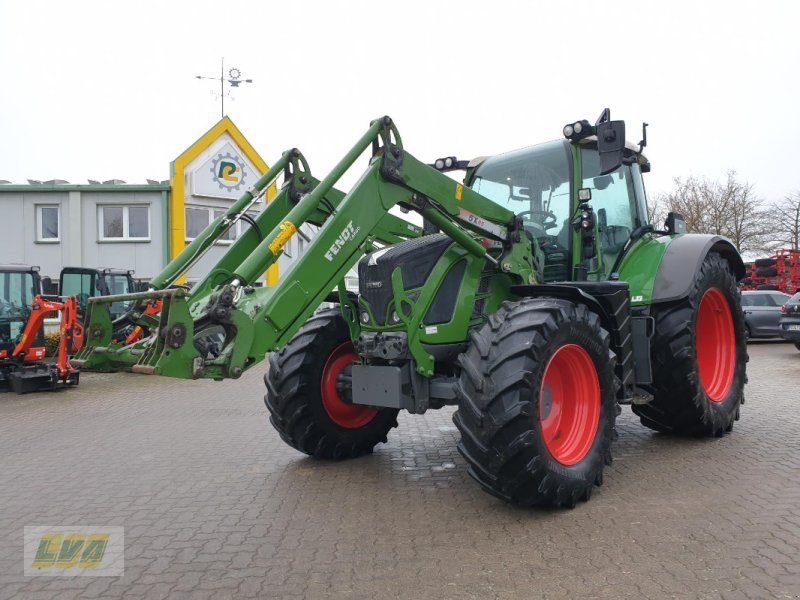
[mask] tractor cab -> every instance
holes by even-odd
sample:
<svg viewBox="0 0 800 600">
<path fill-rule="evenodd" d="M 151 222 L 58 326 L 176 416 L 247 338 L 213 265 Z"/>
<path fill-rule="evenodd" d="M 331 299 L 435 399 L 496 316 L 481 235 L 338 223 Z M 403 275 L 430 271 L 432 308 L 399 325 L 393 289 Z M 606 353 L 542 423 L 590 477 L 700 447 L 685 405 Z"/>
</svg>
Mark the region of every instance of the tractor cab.
<svg viewBox="0 0 800 600">
<path fill-rule="evenodd" d="M 42 283 L 38 266 L 16 265 L 0 265 L 0 359 L 9 357 L 18 343 L 31 311 L 31 306 L 35 296 L 42 293 Z M 30 350 L 26 356 L 27 360 L 37 360 L 43 358 L 45 353 L 43 336 L 40 331 Z"/>
<path fill-rule="evenodd" d="M 75 296 L 77 301 L 78 313 L 81 319 L 84 317 L 88 303 L 90 297 L 129 294 L 137 290 L 132 276 L 134 271 L 108 268 L 64 267 L 60 275 L 60 294 L 64 296 Z M 124 300 L 108 304 L 110 315 L 113 320 L 124 314 L 130 304 Z"/>
<path fill-rule="evenodd" d="M 632 233 L 648 223 L 642 173 L 649 171 L 649 163 L 641 152 L 644 142 L 637 146 L 629 143 L 617 144 L 617 138 L 624 135 L 624 127 L 613 131 L 615 147 L 611 148 L 604 134 L 581 137 L 580 132 L 594 129 L 583 121 L 565 127 L 565 138 L 510 152 L 473 162 L 466 180 L 474 190 L 498 204 L 513 211 L 521 220 L 523 229 L 533 243 L 538 272 L 542 281 L 607 280 L 617 269 L 624 248 Z M 606 121 L 612 126 L 623 123 Z"/>
</svg>

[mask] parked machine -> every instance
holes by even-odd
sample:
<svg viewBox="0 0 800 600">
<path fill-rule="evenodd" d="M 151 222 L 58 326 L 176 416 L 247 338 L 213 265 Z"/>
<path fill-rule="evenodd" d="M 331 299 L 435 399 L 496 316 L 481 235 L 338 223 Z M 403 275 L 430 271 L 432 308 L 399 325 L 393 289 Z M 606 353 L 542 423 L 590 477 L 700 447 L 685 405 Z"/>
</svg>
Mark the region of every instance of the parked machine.
<svg viewBox="0 0 800 600">
<path fill-rule="evenodd" d="M 735 246 L 720 236 L 687 234 L 681 216 L 671 213 L 663 230 L 648 224 L 642 176 L 651 166 L 642 152 L 647 136 L 637 145 L 626 143 L 624 121 L 612 121 L 607 108 L 594 125 L 583 119 L 565 126 L 560 140 L 469 162 L 447 157 L 426 165 L 407 152 L 390 117 L 377 119 L 333 171 L 320 182 L 297 149 L 286 151 L 261 179 L 152 280 L 150 292 L 90 298 L 85 346 L 74 363 L 90 368 L 187 378 L 236 379 L 270 353 L 265 400 L 272 424 L 288 445 L 319 458 L 344 459 L 370 453 L 396 425 L 399 410 L 419 414 L 448 405 L 458 405 L 454 417 L 470 474 L 488 492 L 514 503 L 571 506 L 588 499 L 610 461 L 619 404 L 629 404 L 646 427 L 675 434 L 723 436 L 740 416 L 747 359 L 744 322 L 736 283 L 746 272 Z M 284 177 L 280 191 L 205 277 L 190 290 L 168 287 L 231 227 L 281 173 Z M 258 288 L 253 285 L 305 221 L 320 226 L 318 235 L 274 287 Z M 106 303 L 132 302 L 126 318 L 149 335 L 131 343 L 115 342 Z M 370 148 L 369 167 L 347 194 L 333 187 L 345 171 Z M 425 234 L 387 211 L 394 207 L 417 213 L 426 221 Z M 348 293 L 341 279 L 357 263 L 360 293 Z M 157 325 L 144 317 L 146 302 L 162 301 Z M 462 184 L 444 173 L 454 169 L 466 170 Z M 317 310 L 326 299 L 338 303 L 338 308 Z"/>
<path fill-rule="evenodd" d="M 33 298 L 28 310 L 24 311 L 15 304 L 12 316 L 3 320 L 2 326 L 9 328 L 3 332 L 3 341 L 0 345 L 0 392 L 11 390 L 17 393 L 57 389 L 68 386 L 76 386 L 79 381 L 79 372 L 70 363 L 69 356 L 81 346 L 83 335 L 83 328 L 78 319 L 76 298 L 72 297 L 61 298 L 37 294 Z M 45 355 L 42 334 L 45 318 L 50 314 L 60 312 L 59 342 L 54 363 L 44 361 Z M 11 273 L 24 275 L 24 288 L 27 295 L 29 281 L 27 276 L 38 271 L 19 270 Z M 4 296 L 5 307 L 9 305 L 8 296 Z M 29 290 L 35 291 L 36 282 Z M 6 271 L 0 277 L 5 277 Z"/>
<path fill-rule="evenodd" d="M 133 277 L 133 271 L 110 268 L 64 267 L 61 271 L 59 281 L 60 294 L 67 296 L 76 296 L 79 314 L 83 317 L 90 297 L 128 294 L 136 291 L 137 287 Z M 116 319 L 126 312 L 129 303 L 122 301 L 107 304 L 112 319 Z"/>
<path fill-rule="evenodd" d="M 0 265 L 0 360 L 8 358 L 13 351 L 28 319 L 32 302 L 37 295 L 42 294 L 42 280 L 39 267 L 26 265 L 14 264 L 10 265 Z M 45 357 L 45 347 L 43 331 L 39 331 L 33 340 L 25 358 L 28 362 L 38 361 Z"/>
<path fill-rule="evenodd" d="M 780 291 L 790 295 L 800 291 L 800 250 L 779 249 L 772 256 L 758 259 L 746 265 L 747 271 L 746 276 L 742 281 L 740 287 L 744 290 L 767 290 Z"/>
</svg>

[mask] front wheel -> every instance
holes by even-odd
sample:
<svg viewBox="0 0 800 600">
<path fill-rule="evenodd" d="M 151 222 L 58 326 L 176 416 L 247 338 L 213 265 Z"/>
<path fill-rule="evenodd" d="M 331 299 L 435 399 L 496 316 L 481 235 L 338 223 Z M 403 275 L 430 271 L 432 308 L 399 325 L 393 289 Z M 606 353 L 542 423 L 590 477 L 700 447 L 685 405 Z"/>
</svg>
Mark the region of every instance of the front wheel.
<svg viewBox="0 0 800 600">
<path fill-rule="evenodd" d="M 611 463 L 611 445 L 617 411 L 613 370 L 616 358 L 609 348 L 609 334 L 601 328 L 598 317 L 582 306 L 558 299 L 528 299 L 518 302 L 505 302 L 480 330 L 471 332 L 469 349 L 459 358 L 462 369 L 456 388 L 459 404 L 454 421 L 461 434 L 459 450 L 469 464 L 469 474 L 488 492 L 510 502 L 525 505 L 574 506 L 579 499 L 588 500 L 594 485 L 601 485 L 604 466 Z"/>
<path fill-rule="evenodd" d="M 316 312 L 283 349 L 270 355 L 270 368 L 264 379 L 268 390 L 264 399 L 270 414 L 270 421 L 285 442 L 300 451 L 316 457 L 337 460 L 356 457 L 371 452 L 376 444 L 387 441 L 387 434 L 397 423 L 398 410 L 360 405 L 351 402 L 352 383 L 349 371 L 352 364 L 359 360 L 349 336 L 349 331 L 337 308 Z"/>
<path fill-rule="evenodd" d="M 726 261 L 719 254 L 711 252 L 704 259 L 692 289 L 687 297 L 677 302 L 652 305 L 651 314 L 655 320 L 655 330 L 651 345 L 651 359 L 653 367 L 653 401 L 632 407 L 644 425 L 660 432 L 699 436 L 708 435 L 721 436 L 732 429 L 744 401 L 743 388 L 746 381 L 747 343 L 748 328 L 744 320 L 735 279 Z"/>
</svg>

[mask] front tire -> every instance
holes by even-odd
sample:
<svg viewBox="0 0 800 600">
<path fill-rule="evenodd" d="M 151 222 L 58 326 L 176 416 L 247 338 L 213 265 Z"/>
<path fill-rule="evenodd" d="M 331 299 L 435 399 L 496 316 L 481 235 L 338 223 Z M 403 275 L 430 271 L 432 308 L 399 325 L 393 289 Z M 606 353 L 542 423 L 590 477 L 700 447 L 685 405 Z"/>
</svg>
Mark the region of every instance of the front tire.
<svg viewBox="0 0 800 600">
<path fill-rule="evenodd" d="M 747 343 L 748 336 L 735 279 L 726 261 L 719 254 L 711 252 L 705 257 L 690 294 L 679 302 L 652 305 L 651 314 L 655 319 L 655 330 L 651 345 L 651 359 L 653 367 L 653 399 L 649 404 L 633 405 L 633 410 L 645 426 L 660 432 L 699 436 L 711 435 L 720 436 L 732 430 L 734 421 L 739 418 L 740 405 L 744 403 L 743 388 L 746 381 Z"/>
<path fill-rule="evenodd" d="M 397 425 L 398 410 L 354 404 L 348 400 L 347 369 L 359 358 L 353 348 L 348 329 L 338 309 L 328 309 L 316 312 L 283 349 L 270 355 L 270 368 L 264 378 L 267 390 L 264 400 L 270 414 L 270 421 L 285 442 L 299 451 L 315 457 L 337 460 L 357 457 L 372 452 L 375 445 L 386 442 L 388 432 Z"/>
<path fill-rule="evenodd" d="M 506 302 L 481 329 L 470 333 L 471 345 L 459 360 L 462 368 L 456 388 L 460 406 L 453 419 L 462 436 L 458 448 L 469 464 L 469 474 L 488 492 L 507 501 L 523 505 L 574 506 L 579 499 L 588 500 L 595 485 L 601 485 L 604 466 L 611 463 L 611 447 L 617 410 L 613 368 L 617 357 L 609 350 L 609 334 L 601 328 L 598 317 L 583 306 L 556 299 L 526 299 L 519 302 Z"/>
</svg>

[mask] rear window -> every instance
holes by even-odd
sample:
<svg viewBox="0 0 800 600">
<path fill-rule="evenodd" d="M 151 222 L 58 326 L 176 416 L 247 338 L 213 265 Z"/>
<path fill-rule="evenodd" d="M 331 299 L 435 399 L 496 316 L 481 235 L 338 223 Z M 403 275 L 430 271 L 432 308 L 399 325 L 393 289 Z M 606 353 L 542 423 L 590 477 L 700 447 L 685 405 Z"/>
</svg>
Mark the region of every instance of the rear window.
<svg viewBox="0 0 800 600">
<path fill-rule="evenodd" d="M 788 302 L 793 303 L 800 303 L 800 292 L 798 292 L 791 297 Z"/>
</svg>

